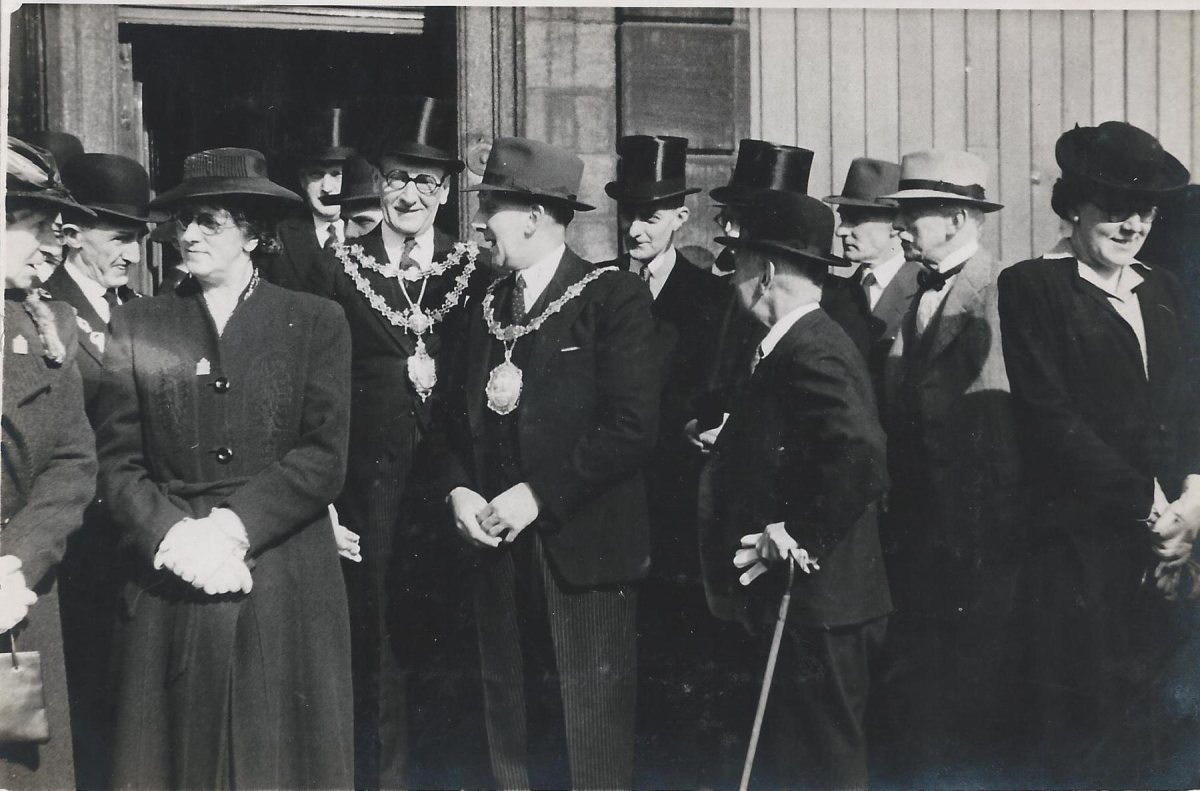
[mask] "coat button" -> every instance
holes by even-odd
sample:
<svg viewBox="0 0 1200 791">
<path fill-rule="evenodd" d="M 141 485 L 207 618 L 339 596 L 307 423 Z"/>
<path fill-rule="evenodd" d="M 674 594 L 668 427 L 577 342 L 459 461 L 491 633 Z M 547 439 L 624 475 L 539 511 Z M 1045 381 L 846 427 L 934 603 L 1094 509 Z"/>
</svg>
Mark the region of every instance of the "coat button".
<svg viewBox="0 0 1200 791">
<path fill-rule="evenodd" d="M 213 381 L 212 385 L 216 393 L 223 394 L 229 391 L 231 386 L 230 382 L 227 378 L 222 376 Z"/>
<path fill-rule="evenodd" d="M 233 452 L 230 448 L 222 446 L 211 452 L 215 455 L 215 457 L 217 462 L 221 464 L 227 464 L 233 459 Z"/>
</svg>

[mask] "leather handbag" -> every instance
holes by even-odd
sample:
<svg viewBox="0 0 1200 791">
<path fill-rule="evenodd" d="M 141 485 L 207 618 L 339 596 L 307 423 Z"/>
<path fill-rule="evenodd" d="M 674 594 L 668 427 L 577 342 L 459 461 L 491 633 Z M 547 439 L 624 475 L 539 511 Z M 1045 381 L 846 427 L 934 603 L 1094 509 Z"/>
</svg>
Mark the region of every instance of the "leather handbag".
<svg viewBox="0 0 1200 791">
<path fill-rule="evenodd" d="M 0 743 L 31 743 L 42 744 L 49 741 L 50 735 L 41 670 L 40 653 L 35 651 L 18 652 L 15 635 L 10 637 L 12 646 L 10 653 L 0 653 Z"/>
</svg>

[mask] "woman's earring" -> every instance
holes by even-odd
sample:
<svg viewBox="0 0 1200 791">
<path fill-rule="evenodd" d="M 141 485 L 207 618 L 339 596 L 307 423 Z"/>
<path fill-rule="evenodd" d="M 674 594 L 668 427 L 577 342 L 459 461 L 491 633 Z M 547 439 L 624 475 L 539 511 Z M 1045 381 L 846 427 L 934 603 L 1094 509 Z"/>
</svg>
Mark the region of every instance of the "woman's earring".
<svg viewBox="0 0 1200 791">
<path fill-rule="evenodd" d="M 1080 218 L 1077 214 L 1072 217 L 1072 222 L 1076 224 L 1078 224 L 1080 220 Z"/>
</svg>

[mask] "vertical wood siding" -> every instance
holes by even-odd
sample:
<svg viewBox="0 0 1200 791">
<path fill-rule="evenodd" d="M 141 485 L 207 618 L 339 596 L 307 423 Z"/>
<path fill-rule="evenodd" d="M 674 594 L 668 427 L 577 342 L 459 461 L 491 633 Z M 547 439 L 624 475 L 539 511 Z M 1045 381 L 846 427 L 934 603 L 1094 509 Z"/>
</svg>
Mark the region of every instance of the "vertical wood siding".
<svg viewBox="0 0 1200 791">
<path fill-rule="evenodd" d="M 840 189 L 849 162 L 858 155 L 895 159 L 905 152 L 929 147 L 967 149 L 983 157 L 991 169 L 988 194 L 1007 208 L 989 218 L 984 241 L 1007 262 L 1042 253 L 1060 236 L 1061 226 L 1049 207 L 1050 191 L 1059 174 L 1053 147 L 1059 135 L 1076 124 L 1091 125 L 1107 120 L 1127 120 L 1154 134 L 1200 178 L 1200 11 L 1093 11 L 906 9 L 773 9 L 751 10 L 752 136 L 816 151 L 809 193 L 821 197 Z"/>
</svg>

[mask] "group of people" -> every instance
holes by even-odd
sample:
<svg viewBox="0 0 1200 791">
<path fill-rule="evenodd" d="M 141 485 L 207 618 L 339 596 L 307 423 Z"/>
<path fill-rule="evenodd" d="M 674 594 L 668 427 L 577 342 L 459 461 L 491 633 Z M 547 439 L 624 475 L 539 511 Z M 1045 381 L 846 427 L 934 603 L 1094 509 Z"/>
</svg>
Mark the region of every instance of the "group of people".
<svg viewBox="0 0 1200 791">
<path fill-rule="evenodd" d="M 457 184 L 478 199 L 473 241 L 457 240 L 434 225 L 462 173 L 452 104 L 415 96 L 385 131 L 343 139 L 340 122 L 290 153 L 296 190 L 270 179 L 262 152 L 239 147 L 189 155 L 180 184 L 152 198 L 147 171 L 125 156 L 84 152 L 65 134 L 9 139 L 6 157 L 5 298 L 0 626 L 21 652 L 39 651 L 49 737 L 0 744 L 4 788 L 712 788 L 734 784 L 758 713 L 755 788 L 1186 786 L 1192 722 L 1172 706 L 1165 674 L 1187 638 L 1189 603 L 1200 591 L 1191 549 L 1200 528 L 1199 342 L 1183 288 L 1168 270 L 1136 259 L 1154 222 L 1188 184 L 1189 171 L 1148 133 L 1122 121 L 1072 129 L 1059 138 L 1052 205 L 1065 237 L 1036 260 L 1002 263 L 983 247 L 989 169 L 974 153 L 933 150 L 852 162 L 839 195 L 808 196 L 812 150 L 743 139 L 729 184 L 714 190 L 723 251 L 706 271 L 674 245 L 688 220 L 687 139 L 655 135 L 623 136 L 607 195 L 617 203 L 622 256 L 602 264 L 584 260 L 567 245 L 585 165 L 577 155 L 536 139 L 496 138 L 480 178 Z M 143 298 L 126 285 L 152 223 L 181 259 L 179 283 Z M 769 653 L 769 694 L 755 711 Z"/>
</svg>

